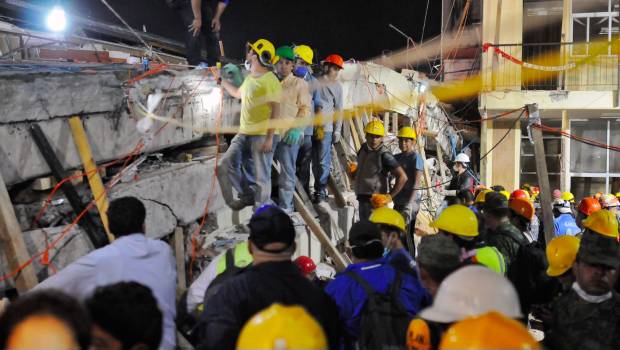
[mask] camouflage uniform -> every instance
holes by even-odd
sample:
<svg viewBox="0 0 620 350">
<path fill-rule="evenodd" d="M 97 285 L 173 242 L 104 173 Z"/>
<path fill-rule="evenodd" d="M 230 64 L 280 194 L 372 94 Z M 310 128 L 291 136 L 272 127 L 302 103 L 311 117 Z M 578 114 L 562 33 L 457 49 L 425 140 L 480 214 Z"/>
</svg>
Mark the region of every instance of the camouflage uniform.
<svg viewBox="0 0 620 350">
<path fill-rule="evenodd" d="M 610 299 L 599 303 L 590 303 L 580 297 L 575 290 L 571 290 L 552 303 L 553 317 L 551 327 L 547 335 L 547 342 L 551 349 L 586 349 L 605 350 L 620 349 L 620 294 L 612 290 Z M 617 268 L 620 264 L 620 246 L 616 239 L 603 236 L 587 230 L 583 236 L 578 254 L 578 260 L 591 265 L 604 265 Z"/>
<path fill-rule="evenodd" d="M 496 247 L 502 254 L 506 260 L 506 264 L 509 266 L 515 261 L 521 245 L 526 245 L 528 241 L 519 230 L 509 222 L 507 221 L 503 223 L 494 231 L 489 230 L 487 238 L 487 245 Z"/>
</svg>

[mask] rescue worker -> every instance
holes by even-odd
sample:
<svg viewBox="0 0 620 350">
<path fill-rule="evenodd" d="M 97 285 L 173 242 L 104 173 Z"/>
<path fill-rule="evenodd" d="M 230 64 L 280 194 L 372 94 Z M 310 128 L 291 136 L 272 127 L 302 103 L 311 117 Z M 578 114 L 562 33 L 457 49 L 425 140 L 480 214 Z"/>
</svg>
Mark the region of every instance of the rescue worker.
<svg viewBox="0 0 620 350">
<path fill-rule="evenodd" d="M 308 83 L 292 74 L 295 57 L 293 49 L 288 46 L 282 46 L 276 50 L 276 74 L 282 85 L 282 96 L 280 104 L 280 119 L 296 120 L 302 124 L 304 119 L 308 119 L 311 114 L 311 101 Z M 289 128 L 284 128 L 280 130 L 281 139 L 276 148 L 275 158 L 280 165 L 280 172 L 278 179 L 279 205 L 285 212 L 290 214 L 294 211 L 293 202 L 293 196 L 295 191 L 296 175 L 296 163 L 300 145 L 303 141 L 304 131 L 300 125 L 293 125 Z"/>
<path fill-rule="evenodd" d="M 511 224 L 509 219 L 510 211 L 507 201 L 504 195 L 496 192 L 487 193 L 483 209 L 483 213 L 487 227 L 488 232 L 487 239 L 487 244 L 495 247 L 501 252 L 505 259 L 509 269 L 516 258 L 520 247 L 528 242 L 524 235 L 515 226 Z"/>
<path fill-rule="evenodd" d="M 470 164 L 470 157 L 464 153 L 460 153 L 455 157 L 453 168 L 455 174 L 452 179 L 446 190 L 441 192 L 446 198 L 445 199 L 447 205 L 455 204 L 457 192 L 461 190 L 470 190 L 473 194 L 475 183 L 474 179 L 468 171 Z"/>
<path fill-rule="evenodd" d="M 572 215 L 572 211 L 569 203 L 561 199 L 555 199 L 553 203 L 554 224 L 555 228 L 555 235 L 558 236 L 566 235 L 570 235 L 574 236 L 581 233 L 581 229 L 578 227 L 574 217 Z"/>
<path fill-rule="evenodd" d="M 572 267 L 577 281 L 572 284 L 572 289 L 555 301 L 552 306 L 553 316 L 550 329 L 545 338 L 552 349 L 595 349 L 608 350 L 620 348 L 620 296 L 613 288 L 618 277 L 618 269 L 620 265 L 620 246 L 618 242 L 618 223 L 615 217 L 607 210 L 599 210 L 586 219 L 583 224 L 586 230 L 581 240 L 576 261 Z"/>
<path fill-rule="evenodd" d="M 401 192 L 407 182 L 408 178 L 403 168 L 383 143 L 383 139 L 385 132 L 382 122 L 378 120 L 371 120 L 364 128 L 366 135 L 366 141 L 359 150 L 357 156 L 357 169 L 354 174 L 355 178 L 355 191 L 359 204 L 359 216 L 360 220 L 365 220 L 370 216 L 372 208 L 386 205 Z M 393 189 L 389 190 L 388 176 L 390 173 L 396 177 L 396 182 Z"/>
<path fill-rule="evenodd" d="M 197 349 L 233 349 L 243 325 L 256 313 L 276 302 L 288 305 L 297 304 L 304 307 L 323 326 L 330 349 L 337 349 L 340 336 L 337 307 L 331 298 L 306 278 L 301 275 L 298 268 L 291 260 L 296 248 L 295 239 L 296 235 L 292 219 L 278 207 L 271 205 L 264 205 L 255 212 L 248 225 L 250 230 L 249 243 L 249 251 L 253 258 L 252 267 L 224 283 L 218 292 L 205 301 L 206 307 L 202 316 L 205 321 L 201 337 L 202 343 Z"/>
<path fill-rule="evenodd" d="M 317 266 L 311 258 L 307 256 L 300 256 L 294 260 L 295 263 L 299 269 L 302 275 L 307 278 L 311 281 L 316 281 L 316 270 Z"/>
<path fill-rule="evenodd" d="M 510 205 L 510 201 L 519 198 L 524 199 L 530 202 L 534 208 L 533 215 L 529 223 L 528 241 L 530 239 L 533 241 L 538 241 L 539 238 L 540 222 L 538 215 L 536 213 L 536 208 L 530 196 L 529 192 L 522 189 L 517 189 L 511 193 L 509 200 Z"/>
<path fill-rule="evenodd" d="M 575 199 L 573 193 L 566 191 L 561 193 L 561 199 L 569 203 L 571 208 L 572 213 L 575 218 L 577 217 L 577 211 Z"/>
<path fill-rule="evenodd" d="M 330 172 L 332 143 L 336 143 L 340 141 L 342 126 L 343 96 L 342 87 L 337 79 L 339 73 L 344 67 L 344 61 L 340 55 L 333 54 L 326 57 L 322 63 L 323 65 L 324 74 L 319 80 L 319 88 L 318 90 L 321 102 L 320 108 L 316 108 L 316 112 L 321 118 L 321 122 L 315 127 L 312 144 L 312 161 L 314 180 L 315 193 L 314 198 L 316 204 L 327 200 L 327 184 Z"/>
<path fill-rule="evenodd" d="M 307 194 L 310 195 L 310 172 L 312 160 L 312 141 L 314 130 L 314 118 L 317 110 L 322 110 L 322 104 L 319 91 L 320 85 L 319 81 L 313 76 L 311 67 L 313 62 L 314 54 L 312 49 L 307 45 L 297 45 L 294 47 L 295 61 L 295 68 L 293 74 L 305 80 L 309 85 L 312 104 L 311 105 L 311 114 L 305 127 L 303 141 L 300 147 L 297 162 L 297 176 Z"/>
<path fill-rule="evenodd" d="M 401 271 L 409 273 L 415 273 L 413 266 L 415 263 L 412 258 L 415 254 L 415 248 L 413 242 L 413 237 L 406 234 L 406 228 L 404 219 L 400 213 L 393 209 L 386 207 L 381 207 L 374 210 L 368 220 L 377 225 L 381 233 L 381 238 L 384 249 L 384 257 L 388 258 L 391 264 Z"/>
<path fill-rule="evenodd" d="M 582 222 L 587 218 L 595 212 L 601 210 L 601 206 L 598 200 L 592 197 L 584 197 L 580 202 L 578 208 L 577 225 L 583 230 L 584 228 Z"/>
<path fill-rule="evenodd" d="M 434 298 L 441 283 L 445 278 L 461 266 L 460 253 L 458 245 L 451 239 L 444 235 L 435 234 L 437 235 L 429 235 L 422 238 L 418 247 L 418 254 L 416 258 L 418 269 L 420 273 L 420 280 L 422 284 L 429 293 Z"/>
<path fill-rule="evenodd" d="M 406 224 L 409 229 L 409 234 L 413 234 L 413 229 L 415 226 L 415 220 L 419 210 L 420 198 L 418 189 L 424 166 L 422 158 L 415 152 L 415 148 L 417 135 L 412 127 L 407 126 L 399 129 L 398 136 L 398 142 L 401 153 L 395 155 L 394 157 L 403 169 L 407 177 L 407 180 L 402 190 L 393 198 L 394 204 L 394 209 L 400 212 L 403 216 Z"/>
<path fill-rule="evenodd" d="M 338 274 L 334 280 L 328 284 L 325 290 L 334 300 L 339 308 L 340 320 L 346 332 L 347 344 L 355 344 L 360 337 L 362 314 L 368 299 L 368 286 L 376 293 L 384 294 L 390 292 L 392 286 L 401 286 L 398 292 L 398 298 L 404 308 L 411 318 L 430 302 L 428 294 L 420 284 L 418 278 L 409 274 L 403 274 L 392 266 L 387 258 L 383 257 L 384 247 L 382 240 L 382 233 L 377 225 L 368 221 L 359 221 L 351 227 L 348 241 L 349 245 L 348 252 L 354 264 L 347 266 L 346 270 Z M 344 346 L 348 349 L 354 347 Z"/>
<path fill-rule="evenodd" d="M 277 349 L 281 349 L 328 350 L 328 343 L 324 332 L 321 326 L 313 316 L 305 309 L 301 306 L 297 305 L 286 306 L 281 304 L 275 303 L 255 315 L 246 322 L 241 331 L 236 347 L 237 350 Z"/>
<path fill-rule="evenodd" d="M 252 205 L 256 208 L 271 201 L 271 167 L 275 146 L 273 121 L 279 117 L 282 88 L 278 79 L 270 70 L 275 54 L 275 49 L 272 43 L 264 39 L 260 39 L 253 43 L 248 43 L 245 63 L 250 72 L 239 89 L 225 79 L 221 79 L 221 84 L 230 95 L 241 100 L 240 125 L 239 132 L 232 140 L 218 167 L 217 175 L 223 197 L 229 207 L 235 210 L 240 210 L 247 206 Z M 247 172 L 242 171 L 242 164 L 252 161 L 254 177 L 248 176 Z M 240 198 L 233 198 L 233 187 Z"/>
<path fill-rule="evenodd" d="M 540 350 L 541 346 L 525 327 L 520 323 L 498 312 L 492 311 L 485 314 L 463 320 L 451 326 L 445 333 L 439 346 L 439 350 L 485 349 L 521 349 Z"/>
<path fill-rule="evenodd" d="M 607 194 L 602 196 L 600 200 L 601 206 L 604 209 L 606 209 L 610 211 L 615 216 L 620 220 L 620 202 L 615 195 L 609 194 Z"/>
<path fill-rule="evenodd" d="M 432 306 L 421 311 L 411 323 L 407 337 L 409 348 L 416 349 L 437 349 L 443 333 L 454 323 L 474 316 L 478 316 L 491 311 L 497 311 L 515 320 L 521 320 L 523 316 L 517 293 L 512 284 L 504 277 L 482 266 L 471 265 L 460 268 L 448 276 L 440 285 Z M 423 347 L 419 345 L 430 345 L 430 347 Z"/>
<path fill-rule="evenodd" d="M 534 207 L 532 203 L 528 200 L 523 198 L 514 198 L 509 201 L 509 207 L 511 210 L 511 222 L 516 228 L 520 230 L 522 234 L 526 237 L 528 242 L 531 243 L 536 241 L 531 235 L 531 222 L 535 215 L 534 212 Z"/>
</svg>

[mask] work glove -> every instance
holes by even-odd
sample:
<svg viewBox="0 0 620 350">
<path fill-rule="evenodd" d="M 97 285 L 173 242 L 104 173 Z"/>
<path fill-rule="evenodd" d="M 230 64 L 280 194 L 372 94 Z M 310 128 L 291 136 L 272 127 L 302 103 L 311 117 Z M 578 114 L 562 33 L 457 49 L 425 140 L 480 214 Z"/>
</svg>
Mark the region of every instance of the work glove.
<svg viewBox="0 0 620 350">
<path fill-rule="evenodd" d="M 335 144 L 339 142 L 340 142 L 341 138 L 341 133 L 339 132 L 334 132 L 332 136 L 332 143 Z"/>
<path fill-rule="evenodd" d="M 314 130 L 314 136 L 316 140 L 323 140 L 325 136 L 325 132 L 323 126 L 316 126 Z"/>
<path fill-rule="evenodd" d="M 303 129 L 299 128 L 292 128 L 294 129 L 289 129 L 284 136 L 282 140 L 285 143 L 292 146 L 293 145 L 300 144 L 303 137 Z"/>
<path fill-rule="evenodd" d="M 387 206 L 388 203 L 392 202 L 392 198 L 391 195 L 387 194 L 373 194 L 371 197 L 371 203 L 374 209 Z"/>
<path fill-rule="evenodd" d="M 355 174 L 358 168 L 358 164 L 356 162 L 352 162 L 348 164 L 348 170 L 351 175 Z"/>
</svg>

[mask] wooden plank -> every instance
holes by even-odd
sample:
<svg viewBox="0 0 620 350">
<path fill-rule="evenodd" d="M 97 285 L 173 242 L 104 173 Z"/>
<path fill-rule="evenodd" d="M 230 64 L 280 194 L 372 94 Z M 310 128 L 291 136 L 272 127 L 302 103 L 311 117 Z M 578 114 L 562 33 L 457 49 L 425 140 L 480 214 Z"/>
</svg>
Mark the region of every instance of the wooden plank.
<svg viewBox="0 0 620 350">
<path fill-rule="evenodd" d="M 68 175 L 53 150 L 41 128 L 36 122 L 30 125 L 30 131 L 34 141 L 57 181 L 60 182 Z M 100 248 L 108 243 L 107 237 L 94 222 L 88 211 L 81 219 L 79 224 L 85 231 L 95 248 Z M 65 182 L 61 187 L 62 191 L 71 205 L 76 215 L 85 210 L 85 206 L 82 202 L 74 186 L 69 182 Z"/>
<path fill-rule="evenodd" d="M 389 112 L 385 112 L 383 118 L 383 122 L 384 128 L 386 131 L 386 135 L 387 133 L 387 131 L 391 129 L 389 129 L 390 118 L 390 114 Z"/>
<path fill-rule="evenodd" d="M 330 174 L 328 178 L 328 187 L 329 191 L 333 193 L 335 198 L 336 204 L 341 208 L 346 206 L 346 200 L 343 194 L 338 187 L 334 178 L 332 174 Z"/>
<path fill-rule="evenodd" d="M 114 236 L 110 233 L 108 223 L 107 210 L 109 205 L 105 187 L 98 171 L 97 166 L 93 158 L 90 145 L 80 117 L 77 116 L 69 118 L 69 122 L 73 136 L 73 139 L 84 167 L 84 172 L 87 176 L 88 182 L 93 195 L 93 199 L 96 199 L 96 205 L 107 236 L 110 242 L 114 241 Z"/>
<path fill-rule="evenodd" d="M 436 146 L 437 158 L 439 165 L 440 174 L 441 178 L 441 182 L 444 183 L 447 181 L 445 177 L 446 172 L 446 168 L 444 163 L 443 160 L 443 153 L 440 145 L 438 141 L 436 139 Z"/>
<path fill-rule="evenodd" d="M 182 227 L 176 227 L 174 233 L 174 249 L 176 261 L 177 275 L 177 290 L 184 292 L 187 288 L 187 284 L 185 264 L 185 252 L 184 235 Z"/>
<path fill-rule="evenodd" d="M 312 214 L 301 198 L 297 193 L 294 193 L 294 200 L 295 206 L 313 234 L 315 235 L 322 245 L 326 252 L 333 260 L 337 271 L 343 271 L 347 265 L 347 261 L 332 243 L 329 237 Z"/>
<path fill-rule="evenodd" d="M 359 150 L 361 147 L 360 138 L 354 121 L 350 120 L 348 123 L 350 127 L 352 137 L 354 142 L 354 146 L 356 150 Z M 353 118 L 357 118 L 357 114 L 356 116 Z"/>
<path fill-rule="evenodd" d="M 398 121 L 398 113 L 394 112 L 393 114 L 392 112 L 392 125 L 391 123 L 392 133 L 394 133 L 396 136 L 398 133 L 399 128 Z"/>
<path fill-rule="evenodd" d="M 540 188 L 540 193 L 539 197 L 541 202 L 541 208 L 543 215 L 543 222 L 545 238 L 547 244 L 555 237 L 554 217 L 552 211 L 552 204 L 551 200 L 552 196 L 550 185 L 543 141 L 542 130 L 534 127 L 530 127 L 531 135 L 534 143 L 535 159 L 536 167 L 538 178 L 538 184 Z M 539 116 L 537 104 L 529 104 L 527 107 L 530 121 L 534 124 L 540 124 L 540 116 Z"/>
<path fill-rule="evenodd" d="M 354 118 L 354 122 L 355 122 L 358 134 L 359 134 L 360 144 L 364 144 L 362 143 L 366 142 L 365 137 L 363 120 L 361 115 L 359 115 Z"/>
<path fill-rule="evenodd" d="M 341 142 L 334 145 L 334 146 L 339 163 L 342 168 L 342 170 L 346 175 L 346 179 L 345 183 L 347 190 L 351 190 L 351 183 L 353 182 L 353 178 L 349 171 L 348 167 L 350 162 L 354 160 L 349 157 L 349 153 L 346 145 L 342 142 Z"/>
<path fill-rule="evenodd" d="M 22 233 L 15 214 L 5 183 L 0 173 L 0 238 L 1 246 L 5 253 L 8 265 L 9 271 L 5 271 L 4 273 L 15 271 L 23 264 L 27 262 L 30 258 L 23 239 Z M 15 286 L 19 293 L 23 294 L 38 284 L 38 280 L 32 263 L 22 269 L 20 273 L 15 276 Z"/>
</svg>

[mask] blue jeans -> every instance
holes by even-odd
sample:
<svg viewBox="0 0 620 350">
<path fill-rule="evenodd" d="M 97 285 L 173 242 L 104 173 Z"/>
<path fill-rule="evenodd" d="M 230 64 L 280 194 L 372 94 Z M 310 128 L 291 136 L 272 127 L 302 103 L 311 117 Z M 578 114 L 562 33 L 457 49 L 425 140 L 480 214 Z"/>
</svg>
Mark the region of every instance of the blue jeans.
<svg viewBox="0 0 620 350">
<path fill-rule="evenodd" d="M 251 135 L 237 134 L 232 140 L 230 146 L 220 161 L 218 168 L 218 179 L 224 199 L 228 205 L 234 201 L 232 189 L 236 191 L 240 199 L 248 204 L 252 204 L 256 207 L 270 202 L 271 188 L 271 167 L 274 151 L 263 153 L 260 149 L 263 144 L 265 139 L 265 135 Z"/>
<path fill-rule="evenodd" d="M 299 153 L 297 159 L 297 173 L 299 180 L 307 194 L 310 195 L 310 171 L 312 159 L 312 135 L 305 135 L 303 139 L 303 143 L 299 146 Z"/>
<path fill-rule="evenodd" d="M 278 185 L 279 205 L 286 213 L 292 213 L 294 209 L 293 204 L 293 195 L 295 191 L 296 173 L 296 162 L 300 146 L 299 144 L 290 145 L 283 142 L 279 142 L 276 149 L 275 158 L 280 163 L 280 174 L 278 178 Z"/>
<path fill-rule="evenodd" d="M 332 132 L 325 132 L 323 140 L 312 139 L 312 163 L 314 179 L 315 194 L 315 198 L 321 198 L 323 199 L 327 197 L 327 184 L 330 172 L 331 162 Z"/>
</svg>

